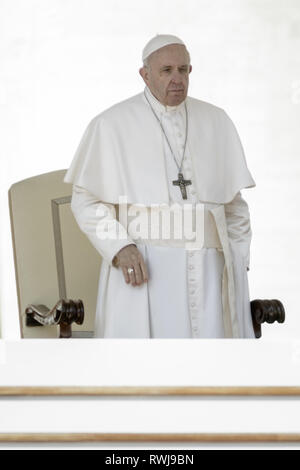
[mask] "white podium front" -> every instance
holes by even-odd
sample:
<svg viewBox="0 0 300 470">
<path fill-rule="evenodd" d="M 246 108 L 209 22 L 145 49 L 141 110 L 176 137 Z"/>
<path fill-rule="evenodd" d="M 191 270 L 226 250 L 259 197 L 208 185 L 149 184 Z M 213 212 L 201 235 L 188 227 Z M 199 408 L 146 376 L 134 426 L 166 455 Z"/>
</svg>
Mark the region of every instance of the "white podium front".
<svg viewBox="0 0 300 470">
<path fill-rule="evenodd" d="M 57 339 L 25 339 L 21 341 L 2 342 L 2 362 L 0 366 L 0 445 L 11 442 L 86 442 L 100 446 L 107 446 L 112 442 L 142 443 L 146 446 L 173 444 L 174 448 L 211 445 L 244 444 L 284 442 L 300 446 L 300 388 L 298 343 L 287 340 L 256 342 L 249 340 L 234 341 L 212 340 L 191 341 L 187 340 Z M 268 367 L 260 360 L 253 369 L 253 358 L 274 356 L 278 359 L 273 362 L 269 360 Z M 285 371 L 279 377 L 278 370 Z"/>
</svg>

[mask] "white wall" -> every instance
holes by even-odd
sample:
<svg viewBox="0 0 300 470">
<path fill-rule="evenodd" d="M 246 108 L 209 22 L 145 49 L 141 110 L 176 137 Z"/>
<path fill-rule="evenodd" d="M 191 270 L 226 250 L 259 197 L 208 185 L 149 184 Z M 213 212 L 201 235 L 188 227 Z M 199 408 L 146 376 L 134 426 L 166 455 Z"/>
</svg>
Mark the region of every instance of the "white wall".
<svg viewBox="0 0 300 470">
<path fill-rule="evenodd" d="M 300 169 L 298 132 L 300 115 L 300 5 L 298 0 L 154 0 L 150 2 L 135 0 L 1 0 L 0 5 L 0 60 L 3 68 L 0 73 L 1 147 L 0 201 L 1 221 L 0 241 L 1 245 L 1 307 L 3 336 L 16 339 L 18 330 L 17 303 L 7 199 L 7 192 L 11 184 L 31 176 L 68 167 L 84 130 L 91 118 L 112 104 L 143 90 L 143 84 L 138 72 L 141 62 L 141 50 L 148 39 L 157 33 L 173 33 L 182 37 L 191 53 L 193 68 L 190 80 L 190 95 L 225 108 L 235 123 L 242 139 L 249 168 L 257 184 L 256 188 L 243 193 L 249 204 L 252 219 L 253 237 L 249 278 L 251 298 L 280 298 L 287 309 L 287 322 L 283 325 L 269 327 L 264 330 L 264 338 L 298 337 L 300 322 L 296 296 L 299 284 L 299 175 Z"/>
</svg>

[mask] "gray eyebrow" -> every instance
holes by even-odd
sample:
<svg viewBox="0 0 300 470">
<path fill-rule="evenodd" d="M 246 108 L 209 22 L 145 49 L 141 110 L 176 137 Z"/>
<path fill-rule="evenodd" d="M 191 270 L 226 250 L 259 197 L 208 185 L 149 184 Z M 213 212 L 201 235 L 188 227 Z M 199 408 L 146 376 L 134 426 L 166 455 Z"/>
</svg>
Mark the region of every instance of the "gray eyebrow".
<svg viewBox="0 0 300 470">
<path fill-rule="evenodd" d="M 163 65 L 165 66 L 161 66 L 161 69 L 167 68 L 171 68 L 173 66 L 169 65 Z M 183 65 L 180 65 L 179 68 L 187 68 L 190 66 L 187 64 Z"/>
</svg>

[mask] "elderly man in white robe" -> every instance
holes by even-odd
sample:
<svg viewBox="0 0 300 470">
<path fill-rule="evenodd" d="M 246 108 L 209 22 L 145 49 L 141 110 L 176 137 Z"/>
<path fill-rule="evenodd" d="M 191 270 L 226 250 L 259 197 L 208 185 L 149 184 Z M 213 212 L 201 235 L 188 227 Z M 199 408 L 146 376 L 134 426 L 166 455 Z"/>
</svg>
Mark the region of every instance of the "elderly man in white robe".
<svg viewBox="0 0 300 470">
<path fill-rule="evenodd" d="M 139 72 L 145 83 L 144 91 L 107 109 L 92 119 L 85 132 L 64 181 L 73 184 L 71 207 L 77 223 L 102 257 L 96 312 L 95 338 L 255 338 L 251 317 L 247 270 L 249 270 L 251 231 L 249 209 L 241 194 L 241 189 L 254 187 L 255 183 L 248 169 L 243 150 L 236 128 L 227 114 L 222 108 L 188 96 L 189 75 L 192 69 L 189 52 L 181 39 L 171 35 L 157 35 L 146 44 L 142 53 L 143 66 Z M 184 218 L 176 218 L 175 213 L 179 208 L 186 215 L 190 210 L 194 238 L 175 233 Z M 128 221 L 129 217 L 138 213 L 139 231 L 135 220 Z M 167 236 L 161 235 L 172 220 L 173 224 Z M 169 219 L 163 218 L 167 211 Z"/>
</svg>

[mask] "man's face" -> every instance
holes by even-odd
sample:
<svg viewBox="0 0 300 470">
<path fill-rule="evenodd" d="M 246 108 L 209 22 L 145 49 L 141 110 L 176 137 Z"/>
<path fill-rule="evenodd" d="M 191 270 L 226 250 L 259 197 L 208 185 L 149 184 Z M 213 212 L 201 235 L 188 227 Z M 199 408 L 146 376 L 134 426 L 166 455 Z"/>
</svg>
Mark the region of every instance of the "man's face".
<svg viewBox="0 0 300 470">
<path fill-rule="evenodd" d="M 140 69 L 140 74 L 154 96 L 164 105 L 173 106 L 179 105 L 187 96 L 189 81 L 189 74 L 192 68 L 189 62 L 189 58 L 185 46 L 178 44 L 173 44 L 164 47 L 153 53 L 149 58 L 149 65 Z"/>
</svg>

